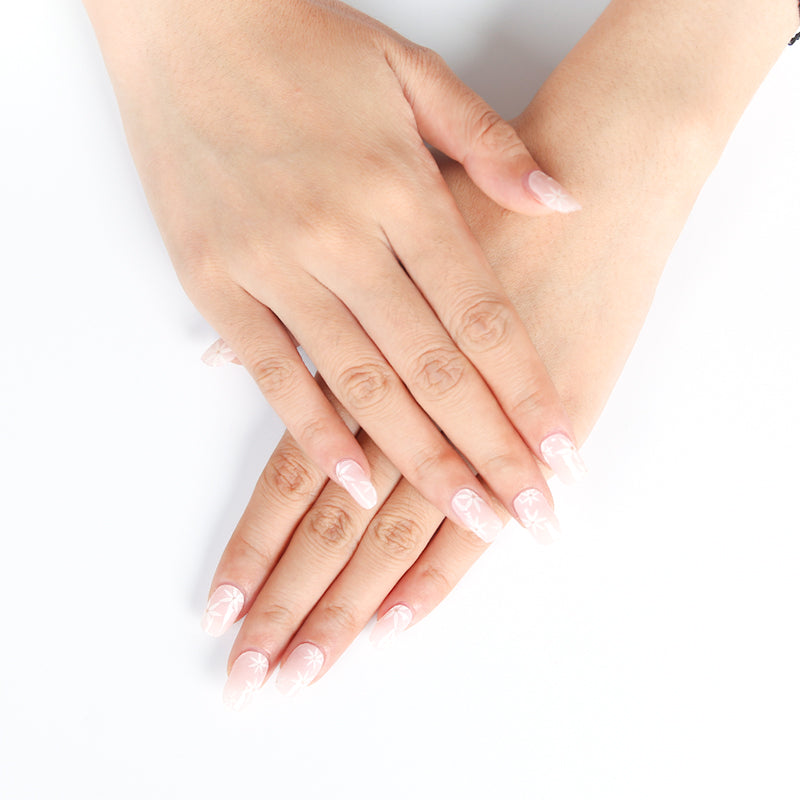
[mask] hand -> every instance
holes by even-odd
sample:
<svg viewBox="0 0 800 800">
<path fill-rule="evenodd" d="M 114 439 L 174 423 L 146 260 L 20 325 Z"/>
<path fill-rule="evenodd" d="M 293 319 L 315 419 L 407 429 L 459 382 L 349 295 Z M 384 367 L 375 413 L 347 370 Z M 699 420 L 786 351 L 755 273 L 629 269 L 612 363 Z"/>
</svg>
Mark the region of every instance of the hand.
<svg viewBox="0 0 800 800">
<path fill-rule="evenodd" d="M 635 339 L 665 261 L 699 190 L 718 157 L 733 122 L 748 96 L 741 87 L 755 88 L 782 46 L 780 31 L 768 37 L 748 20 L 708 57 L 720 60 L 725 79 L 707 72 L 715 93 L 713 103 L 705 92 L 674 92 L 670 114 L 652 98 L 664 98 L 665 87 L 659 70 L 676 77 L 687 65 L 690 85 L 698 90 L 693 59 L 671 49 L 676 36 L 665 35 L 662 57 L 652 53 L 652 19 L 625 1 L 615 3 L 547 83 L 518 123 L 522 132 L 558 152 L 564 168 L 591 203 L 584 214 L 567 219 L 528 220 L 504 214 L 489 205 L 455 164 L 445 166 L 445 176 L 467 219 L 529 327 L 583 440 L 598 416 Z M 377 608 L 379 620 L 372 637 L 380 642 L 421 619 L 440 602 L 486 546 L 448 522 L 437 529 L 442 517 L 393 472 L 387 461 L 364 436 L 361 440 L 372 461 L 383 506 L 372 519 L 310 465 L 287 435 L 276 450 L 222 558 L 212 584 L 208 631 L 219 634 L 244 612 L 247 616 L 231 651 L 226 699 L 234 708 L 242 706 L 282 660 L 277 686 L 291 692 L 324 675 Z M 705 19 L 692 30 L 693 12 L 674 19 L 654 4 L 666 35 L 672 26 L 703 41 Z M 732 41 L 747 46 L 753 61 L 744 67 L 729 48 Z M 556 533 L 546 519 L 530 521 L 535 534 Z M 630 47 L 641 49 L 638 72 L 630 69 Z M 608 164 L 594 158 L 597 148 L 614 155 Z M 536 251 L 536 262 L 526 263 L 527 254 Z"/>
<path fill-rule="evenodd" d="M 512 128 L 455 78 L 439 58 L 341 3 L 309 0 L 232 0 L 191 3 L 180 0 L 98 2 L 92 13 L 115 83 L 130 144 L 158 223 L 186 291 L 256 381 L 305 453 L 367 509 L 377 502 L 366 455 L 304 367 L 290 335 L 303 346 L 334 393 L 411 483 L 442 512 L 490 541 L 502 527 L 485 490 L 450 442 L 466 456 L 510 514 L 525 491 L 550 496 L 539 463 L 580 466 L 568 417 L 522 323 L 460 214 L 423 139 L 460 160 L 480 187 L 503 206 L 529 215 L 578 207 L 538 167 Z M 474 419 L 481 419 L 481 436 L 475 436 Z M 565 446 L 570 460 L 556 461 Z"/>
</svg>

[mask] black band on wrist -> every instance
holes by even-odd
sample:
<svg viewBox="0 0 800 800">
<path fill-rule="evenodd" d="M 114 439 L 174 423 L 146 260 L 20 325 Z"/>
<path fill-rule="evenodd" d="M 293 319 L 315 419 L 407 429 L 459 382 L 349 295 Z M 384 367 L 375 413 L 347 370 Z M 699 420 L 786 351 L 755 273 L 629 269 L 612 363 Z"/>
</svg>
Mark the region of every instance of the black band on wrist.
<svg viewBox="0 0 800 800">
<path fill-rule="evenodd" d="M 789 42 L 790 46 L 794 44 L 799 40 L 800 40 L 800 31 L 798 31 L 792 38 Z M 800 0 L 798 2 L 798 9 L 800 12 Z"/>
</svg>

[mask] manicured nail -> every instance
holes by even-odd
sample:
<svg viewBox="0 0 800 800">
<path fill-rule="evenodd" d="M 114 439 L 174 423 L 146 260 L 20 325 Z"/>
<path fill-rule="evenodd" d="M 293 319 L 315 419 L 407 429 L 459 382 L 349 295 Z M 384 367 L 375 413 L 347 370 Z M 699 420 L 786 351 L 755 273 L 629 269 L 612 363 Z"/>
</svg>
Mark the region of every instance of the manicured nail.
<svg viewBox="0 0 800 800">
<path fill-rule="evenodd" d="M 345 459 L 336 464 L 335 473 L 338 481 L 342 486 L 362 508 L 369 509 L 374 508 L 377 504 L 377 493 L 375 488 L 369 480 L 364 470 L 355 460 Z"/>
<path fill-rule="evenodd" d="M 545 544 L 553 542 L 561 531 L 557 518 L 543 492 L 534 488 L 530 488 L 521 492 L 513 502 L 514 509 L 522 525 L 541 543 Z"/>
<path fill-rule="evenodd" d="M 223 690 L 223 702 L 225 706 L 234 711 L 239 711 L 249 704 L 255 695 L 261 688 L 269 668 L 269 661 L 262 653 L 255 651 L 245 651 L 235 660 Z"/>
<path fill-rule="evenodd" d="M 555 211 L 563 213 L 571 213 L 581 209 L 581 205 L 567 193 L 563 186 L 541 170 L 530 172 L 527 181 L 529 189 L 542 204 Z"/>
<path fill-rule="evenodd" d="M 276 680 L 276 687 L 282 693 L 288 696 L 293 696 L 310 684 L 319 673 L 323 665 L 324 657 L 322 651 L 314 645 L 309 643 L 304 643 L 295 648 L 279 671 Z"/>
<path fill-rule="evenodd" d="M 392 607 L 382 616 L 377 621 L 370 634 L 370 640 L 373 645 L 381 649 L 391 644 L 396 638 L 398 634 L 406 630 L 412 621 L 413 613 L 410 608 L 403 604 L 397 604 Z"/>
<path fill-rule="evenodd" d="M 451 502 L 451 507 L 463 525 L 484 541 L 489 543 L 495 540 L 502 529 L 503 523 L 486 502 L 474 491 L 470 489 L 461 489 L 454 496 Z"/>
<path fill-rule="evenodd" d="M 222 585 L 216 589 L 209 599 L 202 622 L 202 626 L 206 633 L 215 637 L 222 636 L 236 620 L 244 604 L 244 594 L 237 588 L 230 585 Z"/>
<path fill-rule="evenodd" d="M 216 341 L 205 351 L 201 357 L 202 361 L 209 366 L 214 367 L 218 367 L 232 362 L 236 359 L 236 355 L 230 347 L 221 338 Z"/>
<path fill-rule="evenodd" d="M 542 441 L 540 447 L 544 460 L 562 482 L 569 484 L 573 484 L 580 480 L 587 471 L 585 464 L 573 442 L 565 434 L 553 434 Z"/>
</svg>

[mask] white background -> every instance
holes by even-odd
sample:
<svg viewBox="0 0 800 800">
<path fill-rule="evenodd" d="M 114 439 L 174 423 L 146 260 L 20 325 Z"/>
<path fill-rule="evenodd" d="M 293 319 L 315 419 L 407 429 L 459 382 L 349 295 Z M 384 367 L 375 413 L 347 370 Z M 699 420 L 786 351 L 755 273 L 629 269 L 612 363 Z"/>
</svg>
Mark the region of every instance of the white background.
<svg viewBox="0 0 800 800">
<path fill-rule="evenodd" d="M 1 798 L 437 797 L 625 798 L 799 797 L 800 705 L 798 465 L 800 198 L 800 47 L 786 52 L 755 99 L 704 191 L 671 260 L 649 321 L 585 453 L 592 472 L 582 487 L 556 495 L 567 535 L 557 547 L 539 548 L 521 534 L 501 538 L 437 612 L 380 654 L 361 637 L 325 679 L 295 699 L 283 699 L 269 684 L 250 713 L 226 712 L 219 700 L 232 631 L 221 642 L 204 637 L 199 621 L 213 567 L 282 428 L 242 370 L 208 370 L 197 357 L 215 336 L 182 295 L 140 190 L 92 31 L 78 2 L 24 1 L 5 7 L 0 52 L 0 228 L 0 531 L 0 604 L 4 647 L 0 669 L 0 794 Z M 440 53 L 502 112 L 513 115 L 602 10 L 603 2 L 365 0 L 359 6 Z"/>
</svg>

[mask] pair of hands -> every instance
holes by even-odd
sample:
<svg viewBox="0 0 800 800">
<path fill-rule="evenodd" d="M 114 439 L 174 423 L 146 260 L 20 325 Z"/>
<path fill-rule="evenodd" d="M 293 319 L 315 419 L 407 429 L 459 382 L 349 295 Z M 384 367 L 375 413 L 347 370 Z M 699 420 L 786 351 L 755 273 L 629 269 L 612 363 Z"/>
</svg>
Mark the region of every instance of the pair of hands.
<svg viewBox="0 0 800 800">
<path fill-rule="evenodd" d="M 447 520 L 414 489 L 364 431 L 357 436 L 370 462 L 381 508 L 376 512 L 363 509 L 311 462 L 289 433 L 284 436 L 259 479 L 254 494 L 223 555 L 213 580 L 204 625 L 211 635 L 221 635 L 241 616 L 245 618 L 230 653 L 224 699 L 232 709 L 244 708 L 278 666 L 276 688 L 291 695 L 323 676 L 377 611 L 378 619 L 370 638 L 381 646 L 434 609 L 489 545 Z M 532 220 L 503 212 L 474 186 L 457 163 L 444 164 L 443 175 L 503 285 L 515 301 L 576 424 L 580 441 L 584 439 L 600 412 L 643 322 L 662 265 L 689 209 L 697 187 L 695 170 L 687 169 L 669 197 L 648 191 L 676 169 L 672 151 L 665 148 L 665 161 L 652 169 L 652 177 L 641 186 L 639 157 L 649 150 L 647 118 L 626 120 L 630 143 L 639 138 L 644 146 L 610 189 L 606 169 L 592 167 L 596 136 L 578 137 L 573 147 L 559 145 L 575 114 L 600 114 L 605 94 L 600 86 L 587 90 L 574 74 L 562 74 L 550 80 L 520 126 L 565 153 L 571 172 L 582 177 L 585 194 L 599 200 L 575 217 Z M 532 519 L 534 536 L 547 544 L 558 531 L 547 516 Z M 675 121 L 676 147 L 689 141 Z M 339 406 L 343 419 L 355 429 L 354 420 Z M 599 139 L 618 135 L 609 129 Z"/>
<path fill-rule="evenodd" d="M 796 25 L 796 8 L 786 0 L 773 0 L 769 13 L 751 0 L 735 16 L 722 0 L 710 0 L 700 12 L 690 0 L 679 0 L 668 9 L 646 0 L 616 0 L 552 77 L 516 124 L 525 141 L 535 143 L 540 162 L 552 165 L 588 206 L 580 215 L 529 218 L 505 213 L 479 193 L 457 165 L 447 164 L 443 172 L 465 218 L 438 217 L 456 227 L 436 229 L 434 243 L 452 256 L 466 240 L 465 220 L 513 301 L 576 425 L 575 439 L 581 442 L 598 415 L 641 325 L 666 256 L 739 114 Z M 375 499 L 384 501 L 377 515 L 326 479 L 337 477 L 329 465 L 321 472 L 290 437 L 276 451 L 223 557 L 213 583 L 207 628 L 216 634 L 244 613 L 248 614 L 231 654 L 227 701 L 240 707 L 282 659 L 280 684 L 292 691 L 323 673 L 378 607 L 378 639 L 420 619 L 435 606 L 486 546 L 442 517 L 453 509 L 426 486 L 420 496 L 392 465 L 399 460 L 360 432 L 357 444 L 370 463 L 352 459 L 364 472 L 373 469 Z M 266 92 L 258 80 L 264 52 L 256 45 L 270 23 L 256 4 L 217 7 L 217 28 L 191 31 L 196 61 L 175 87 L 169 81 L 187 48 L 171 45 L 182 2 L 170 2 L 166 19 L 164 0 L 87 2 L 105 49 L 134 151 L 171 253 L 203 268 L 193 271 L 217 311 L 236 310 L 232 321 L 292 339 L 241 282 L 231 290 L 230 264 L 212 243 L 228 243 L 235 269 L 282 254 L 276 275 L 293 258 L 276 245 L 283 235 L 312 247 L 320 240 L 303 219 L 282 217 L 266 176 L 279 159 L 258 137 Z M 365 217 L 338 217 L 330 208 L 339 186 L 333 179 L 310 209 L 315 220 L 320 211 L 348 257 Z M 228 124 L 221 132 L 185 122 L 202 118 L 210 76 L 219 76 L 219 55 L 232 35 L 229 22 L 247 41 L 228 51 L 227 85 L 211 82 L 214 103 Z M 144 24 L 145 33 L 129 40 L 157 42 L 146 50 L 158 68 L 142 73 L 143 54 L 115 39 L 118 8 L 129 11 L 127 32 Z M 364 149 L 336 150 L 336 163 L 388 164 L 370 141 Z M 377 204 L 373 172 L 365 176 L 369 207 L 408 221 L 409 195 L 395 208 Z M 302 155 L 290 145 L 297 131 L 286 130 L 284 156 L 302 173 Z M 291 8 L 317 6 L 363 24 L 363 18 L 335 4 L 297 3 Z M 174 140 L 197 159 L 173 164 L 165 144 Z M 277 95 L 301 103 L 297 81 L 291 75 Z M 253 68 L 254 83 L 241 82 L 240 54 Z M 249 134 L 262 158 L 233 144 Z M 265 206 L 276 210 L 280 224 L 252 212 Z M 341 131 L 326 127 L 328 147 L 334 147 Z M 220 134 L 230 133 L 227 149 L 212 146 Z M 360 185 L 346 198 L 358 210 Z M 337 332 L 328 342 L 338 348 L 347 338 Z M 247 188 L 248 166 L 255 166 L 252 193 Z M 706 34 L 713 23 L 722 33 L 711 41 Z M 470 176 L 488 192 L 481 176 L 473 169 Z M 417 114 L 406 84 L 402 93 Z M 292 175 L 277 187 L 289 192 Z M 324 175 L 335 163 L 316 164 Z M 488 492 L 474 490 L 488 507 Z M 171 240 L 173 230 L 191 234 Z M 215 191 L 196 193 L 205 183 Z"/>
<path fill-rule="evenodd" d="M 570 420 L 522 322 L 457 208 L 425 141 L 461 162 L 478 187 L 506 209 L 532 216 L 577 210 L 578 204 L 539 167 L 513 129 L 455 77 L 438 56 L 335 0 L 206 0 L 200 5 L 183 0 L 113 0 L 102 5 L 87 0 L 115 83 L 128 138 L 152 208 L 186 293 L 225 340 L 206 356 L 213 361 L 237 358 L 250 372 L 305 454 L 367 509 L 377 504 L 377 489 L 367 454 L 304 366 L 295 346 L 301 344 L 338 400 L 420 493 L 445 515 L 490 542 L 503 526 L 491 499 L 524 524 L 532 512 L 552 514 L 552 501 L 541 467 L 548 465 L 569 479 L 582 473 Z M 119 34 L 123 10 L 136 33 Z M 481 419 L 481 436 L 475 436 L 474 419 Z"/>
</svg>

